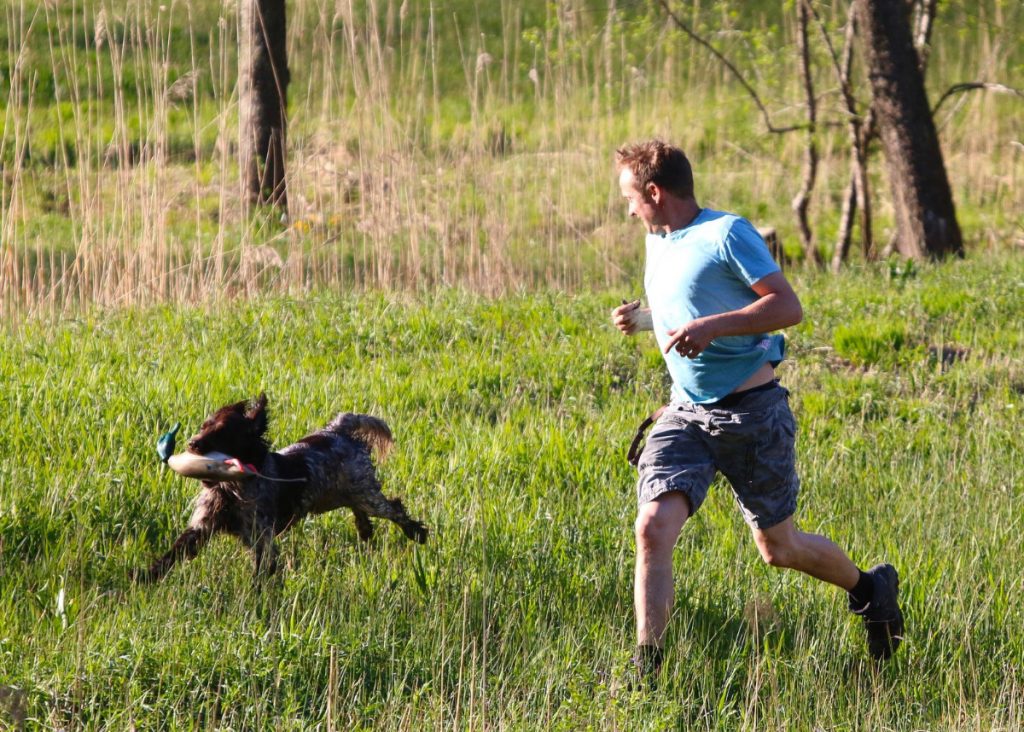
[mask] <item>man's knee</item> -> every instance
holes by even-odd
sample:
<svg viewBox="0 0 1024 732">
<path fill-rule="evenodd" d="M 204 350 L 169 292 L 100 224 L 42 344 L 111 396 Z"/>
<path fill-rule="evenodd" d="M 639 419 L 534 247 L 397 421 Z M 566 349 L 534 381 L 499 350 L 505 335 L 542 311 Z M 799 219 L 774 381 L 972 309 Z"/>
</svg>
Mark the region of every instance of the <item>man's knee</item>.
<svg viewBox="0 0 1024 732">
<path fill-rule="evenodd" d="M 794 557 L 796 553 L 796 548 L 791 538 L 787 536 L 768 536 L 763 534 L 758 536 L 756 541 L 761 557 L 766 564 L 778 568 L 788 568 L 793 566 Z"/>
<path fill-rule="evenodd" d="M 637 545 L 639 551 L 650 553 L 669 551 L 673 548 L 688 514 L 686 509 L 671 511 L 652 502 L 641 507 L 634 525 Z"/>
</svg>

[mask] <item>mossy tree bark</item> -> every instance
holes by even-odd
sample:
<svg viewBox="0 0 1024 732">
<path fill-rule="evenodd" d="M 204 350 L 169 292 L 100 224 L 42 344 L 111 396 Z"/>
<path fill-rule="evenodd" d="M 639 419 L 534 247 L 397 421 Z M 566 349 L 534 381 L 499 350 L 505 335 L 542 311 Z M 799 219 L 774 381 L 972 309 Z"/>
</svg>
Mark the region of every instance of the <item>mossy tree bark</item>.
<svg viewBox="0 0 1024 732">
<path fill-rule="evenodd" d="M 923 75 L 911 33 L 909 15 L 910 5 L 904 0 L 855 0 L 855 12 L 858 31 L 872 89 L 874 111 L 887 165 L 896 219 L 896 247 L 905 256 L 920 259 L 963 254 L 963 243 L 935 126 L 925 91 Z"/>
</svg>

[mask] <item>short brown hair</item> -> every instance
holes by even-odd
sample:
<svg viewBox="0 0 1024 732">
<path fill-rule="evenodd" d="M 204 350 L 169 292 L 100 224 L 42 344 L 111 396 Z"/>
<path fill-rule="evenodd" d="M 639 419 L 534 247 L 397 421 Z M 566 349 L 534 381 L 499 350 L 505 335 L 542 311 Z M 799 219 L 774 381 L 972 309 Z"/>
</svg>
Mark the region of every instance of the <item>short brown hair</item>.
<svg viewBox="0 0 1024 732">
<path fill-rule="evenodd" d="M 694 185 L 692 169 L 689 161 L 681 149 L 658 139 L 624 146 L 617 150 L 615 159 L 618 170 L 629 169 L 633 174 L 637 188 L 644 192 L 649 183 L 653 183 L 681 198 L 694 198 Z"/>
</svg>

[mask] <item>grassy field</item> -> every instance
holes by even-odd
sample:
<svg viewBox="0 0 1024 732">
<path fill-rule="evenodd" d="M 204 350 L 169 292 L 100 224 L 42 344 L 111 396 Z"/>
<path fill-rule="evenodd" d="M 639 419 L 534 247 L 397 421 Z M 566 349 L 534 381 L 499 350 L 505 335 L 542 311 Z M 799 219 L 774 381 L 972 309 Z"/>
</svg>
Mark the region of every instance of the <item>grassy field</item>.
<svg viewBox="0 0 1024 732">
<path fill-rule="evenodd" d="M 623 456 L 637 423 L 669 393 L 662 361 L 650 339 L 624 339 L 607 322 L 611 306 L 640 294 L 641 231 L 626 218 L 610 166 L 614 147 L 653 134 L 681 143 L 695 163 L 699 201 L 777 228 L 790 254 L 800 260 L 790 201 L 799 186 L 804 137 L 766 134 L 750 99 L 711 57 L 670 27 L 656 2 L 590 0 L 469 2 L 289 0 L 289 211 L 243 215 L 237 169 L 237 3 L 206 0 L 13 0 L 0 8 L 0 729 L 638 730 L 1022 730 L 1024 725 L 1024 581 L 1020 572 L 1024 385 L 1024 186 L 1024 115 L 1014 94 L 966 93 L 945 106 L 937 120 L 969 257 L 937 266 L 866 260 L 858 251 L 837 278 L 789 265 L 806 313 L 781 372 L 800 425 L 801 525 L 831 535 L 864 567 L 886 558 L 901 570 L 909 634 L 896 660 L 876 669 L 840 592 L 762 565 L 724 483 L 686 528 L 676 552 L 678 605 L 670 630 L 665 681 L 659 693 L 631 692 L 620 683 L 632 649 L 633 473 Z M 386 487 L 433 530 L 422 548 L 385 525 L 365 548 L 341 511 L 305 522 L 283 538 L 280 578 L 256 594 L 248 555 L 226 538 L 152 588 L 134 586 L 127 577 L 166 549 L 186 522 L 196 486 L 158 464 L 155 440 L 177 420 L 190 434 L 212 408 L 264 391 L 270 396 L 272 439 L 283 447 L 343 410 L 371 412 L 389 421 L 398 445 L 380 471 Z M 803 121 L 791 3 L 707 1 L 672 4 L 755 82 L 777 125 Z M 1024 4 L 1002 0 L 941 2 L 927 78 L 932 100 L 952 83 L 980 80 L 1024 88 Z M 849 170 L 843 125 L 817 131 L 822 159 L 811 211 L 819 251 L 830 252 Z M 821 34 L 812 38 L 821 119 L 843 119 Z M 871 160 L 878 242 L 887 240 L 892 219 L 881 158 Z M 845 4 L 818 2 L 827 34 L 840 44 Z"/>
<path fill-rule="evenodd" d="M 623 454 L 636 422 L 668 393 L 659 356 L 651 340 L 622 338 L 607 321 L 621 290 L 577 296 L 543 292 L 490 300 L 464 293 L 273 298 L 209 309 L 151 307 L 30 324 L 0 332 L 0 729 L 24 718 L 31 729 L 542 729 L 1015 730 L 1024 726 L 1024 588 L 1021 577 L 1022 454 L 1024 262 L 1007 255 L 913 269 L 873 265 L 835 277 L 793 275 L 808 317 L 791 335 L 791 359 L 782 369 L 800 425 L 801 525 L 831 535 L 864 566 L 886 558 L 901 570 L 909 634 L 895 661 L 876 670 L 838 591 L 762 565 L 723 483 L 686 529 L 676 552 L 678 607 L 671 626 L 665 683 L 659 693 L 629 693 L 619 683 L 633 644 L 631 603 L 633 479 Z M 426 546 L 416 547 L 387 525 L 369 548 L 360 547 L 350 517 L 338 511 L 306 522 L 284 537 L 281 578 L 258 596 L 252 588 L 248 555 L 225 538 L 154 587 L 134 587 L 127 574 L 167 548 L 186 519 L 196 484 L 171 474 L 156 460 L 155 439 L 177 419 L 191 432 L 212 407 L 265 390 L 271 398 L 273 440 L 286 445 L 341 410 L 368 411 L 388 419 L 398 447 L 382 468 L 383 481 L 433 532 Z"/>
</svg>

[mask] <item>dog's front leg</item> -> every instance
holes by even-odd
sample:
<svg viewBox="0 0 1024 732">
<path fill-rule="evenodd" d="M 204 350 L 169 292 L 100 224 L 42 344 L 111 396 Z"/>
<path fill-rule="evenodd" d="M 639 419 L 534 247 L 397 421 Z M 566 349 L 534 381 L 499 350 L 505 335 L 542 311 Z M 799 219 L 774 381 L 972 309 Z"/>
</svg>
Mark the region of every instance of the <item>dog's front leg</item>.
<svg viewBox="0 0 1024 732">
<path fill-rule="evenodd" d="M 154 582 L 162 578 L 173 566 L 177 561 L 193 559 L 207 542 L 212 534 L 211 530 L 205 527 L 190 527 L 178 537 L 171 549 L 152 564 L 148 571 L 137 573 L 135 579 L 142 582 Z"/>
<path fill-rule="evenodd" d="M 360 539 L 365 542 L 371 540 L 373 533 L 373 526 L 369 519 L 367 513 L 353 506 L 352 510 L 354 517 L 357 533 Z"/>
<path fill-rule="evenodd" d="M 195 507 L 189 521 L 188 527 L 177 539 L 170 550 L 152 564 L 148 571 L 135 573 L 135 581 L 153 582 L 162 578 L 178 560 L 189 560 L 195 558 L 215 532 L 223 528 L 223 507 L 218 494 L 206 485 L 197 498 Z"/>
<path fill-rule="evenodd" d="M 249 536 L 249 545 L 253 552 L 254 564 L 254 575 L 257 580 L 262 577 L 268 577 L 274 575 L 277 570 L 277 563 L 279 552 L 274 539 L 273 525 L 268 522 L 256 524 L 253 531 Z"/>
<path fill-rule="evenodd" d="M 253 547 L 254 555 L 254 576 L 259 577 L 264 576 L 268 577 L 274 575 L 277 571 L 277 564 L 279 553 L 276 543 L 271 538 L 266 541 L 262 540 Z"/>
</svg>

